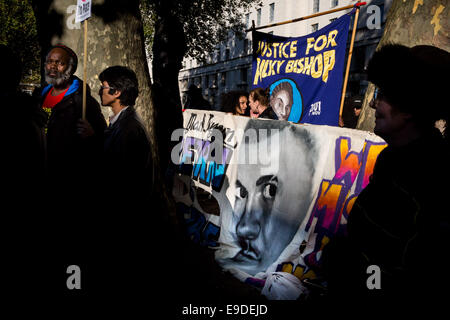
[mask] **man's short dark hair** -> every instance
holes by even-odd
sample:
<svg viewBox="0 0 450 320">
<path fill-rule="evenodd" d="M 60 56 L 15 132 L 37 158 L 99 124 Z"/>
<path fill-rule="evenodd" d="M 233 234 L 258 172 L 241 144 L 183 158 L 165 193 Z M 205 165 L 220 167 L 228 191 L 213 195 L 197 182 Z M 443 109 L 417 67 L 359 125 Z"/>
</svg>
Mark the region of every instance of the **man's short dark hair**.
<svg viewBox="0 0 450 320">
<path fill-rule="evenodd" d="M 139 93 L 138 82 L 137 77 L 134 71 L 126 67 L 122 66 L 113 66 L 106 69 L 100 73 L 99 78 L 101 82 L 106 81 L 113 90 L 110 94 L 113 94 L 114 90 L 120 91 L 122 93 L 119 97 L 121 104 L 127 106 L 134 106 L 136 98 L 137 98 Z"/>
</svg>

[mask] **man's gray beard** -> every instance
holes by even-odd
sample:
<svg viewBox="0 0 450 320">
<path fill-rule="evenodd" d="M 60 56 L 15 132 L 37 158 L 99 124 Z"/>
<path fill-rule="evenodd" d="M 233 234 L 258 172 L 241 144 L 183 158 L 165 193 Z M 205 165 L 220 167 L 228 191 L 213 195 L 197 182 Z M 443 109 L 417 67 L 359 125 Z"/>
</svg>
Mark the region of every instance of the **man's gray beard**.
<svg viewBox="0 0 450 320">
<path fill-rule="evenodd" d="M 71 68 L 69 68 L 63 73 L 59 73 L 58 71 L 56 77 L 49 77 L 47 69 L 45 72 L 45 80 L 47 83 L 57 87 L 60 87 L 66 84 L 68 84 L 72 74 L 71 73 Z"/>
</svg>

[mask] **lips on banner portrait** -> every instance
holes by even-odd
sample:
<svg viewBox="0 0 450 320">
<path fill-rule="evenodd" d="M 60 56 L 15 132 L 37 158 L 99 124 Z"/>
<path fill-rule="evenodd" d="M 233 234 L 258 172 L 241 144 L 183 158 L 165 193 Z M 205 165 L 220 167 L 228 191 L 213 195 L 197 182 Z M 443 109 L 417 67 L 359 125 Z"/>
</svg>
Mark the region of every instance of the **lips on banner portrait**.
<svg viewBox="0 0 450 320">
<path fill-rule="evenodd" d="M 185 218 L 186 232 L 193 241 L 214 249 L 216 261 L 242 281 L 262 288 L 266 280 L 276 272 L 289 273 L 299 279 L 315 279 L 321 253 L 328 240 L 343 231 L 351 208 L 361 190 L 367 185 L 377 157 L 386 144 L 381 138 L 369 132 L 329 126 L 296 124 L 286 121 L 253 119 L 217 112 L 186 110 L 184 114 L 184 133 L 172 155 L 179 174 L 175 175 L 173 194 L 177 202 L 178 213 Z M 211 213 L 202 201 L 199 190 L 208 194 L 217 201 L 219 210 Z"/>
</svg>

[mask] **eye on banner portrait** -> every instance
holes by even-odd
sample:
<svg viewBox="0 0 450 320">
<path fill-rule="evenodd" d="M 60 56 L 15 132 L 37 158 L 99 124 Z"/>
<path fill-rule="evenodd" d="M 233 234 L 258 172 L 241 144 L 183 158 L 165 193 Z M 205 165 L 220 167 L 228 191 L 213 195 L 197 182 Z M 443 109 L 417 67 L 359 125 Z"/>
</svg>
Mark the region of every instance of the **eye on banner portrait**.
<svg viewBox="0 0 450 320">
<path fill-rule="evenodd" d="M 172 156 L 177 167 L 173 191 L 179 215 L 184 217 L 187 233 L 194 242 L 215 249 L 216 261 L 242 281 L 261 287 L 269 276 L 278 272 L 286 272 L 300 279 L 315 279 L 315 269 L 319 266 L 321 251 L 331 238 L 343 231 L 350 211 L 358 195 L 368 183 L 378 155 L 387 144 L 379 137 L 369 132 L 336 127 L 296 124 L 287 121 L 254 119 L 217 112 L 186 110 L 184 114 L 184 133 Z M 217 202 L 217 210 L 206 204 L 212 199 Z"/>
<path fill-rule="evenodd" d="M 344 69 L 346 58 L 346 48 L 349 25 L 354 10 L 315 32 L 302 37 L 284 37 L 253 31 L 252 89 L 259 87 L 270 88 L 270 104 L 280 120 L 286 120 L 296 123 L 305 123 L 338 126 L 341 93 L 343 83 Z"/>
</svg>

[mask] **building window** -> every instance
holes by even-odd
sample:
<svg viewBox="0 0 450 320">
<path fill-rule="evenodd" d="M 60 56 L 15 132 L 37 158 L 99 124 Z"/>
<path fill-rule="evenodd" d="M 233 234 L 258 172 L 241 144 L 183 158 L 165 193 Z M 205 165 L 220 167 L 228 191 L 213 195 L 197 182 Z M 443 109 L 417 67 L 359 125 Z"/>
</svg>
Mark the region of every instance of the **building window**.
<svg viewBox="0 0 450 320">
<path fill-rule="evenodd" d="M 257 9 L 257 26 L 260 26 L 261 24 L 261 8 Z"/>
<path fill-rule="evenodd" d="M 318 29 L 319 24 L 317 23 L 313 24 L 311 26 L 311 32 L 316 32 Z"/>
<path fill-rule="evenodd" d="M 274 20 L 274 19 L 275 11 L 274 13 L 275 7 L 275 3 L 271 3 L 269 6 L 269 22 L 273 22 Z"/>
<path fill-rule="evenodd" d="M 210 89 L 214 89 L 217 88 L 217 74 L 210 74 L 208 77 L 208 88 Z M 210 92 L 213 94 L 214 94 L 214 92 Z M 208 91 L 209 94 L 209 89 Z"/>
<path fill-rule="evenodd" d="M 230 58 L 230 50 L 231 49 L 227 48 L 225 50 L 225 60 L 229 60 Z"/>
<path fill-rule="evenodd" d="M 246 29 L 249 29 L 250 27 L 250 15 L 248 12 L 245 16 L 245 19 Z"/>
<path fill-rule="evenodd" d="M 320 2 L 320 0 L 313 0 L 313 13 L 315 13 L 319 12 Z"/>
<path fill-rule="evenodd" d="M 331 0 L 331 6 L 332 8 L 338 6 L 339 5 L 339 1 L 337 0 Z"/>
<path fill-rule="evenodd" d="M 378 7 L 380 8 L 381 18 L 380 16 L 380 21 L 383 22 L 384 20 L 383 21 L 384 17 L 384 4 L 379 4 Z"/>
<path fill-rule="evenodd" d="M 244 68 L 240 69 L 240 80 L 237 85 L 237 86 L 240 90 L 247 91 L 248 91 L 248 81 L 247 83 L 248 78 L 249 68 Z"/>
<path fill-rule="evenodd" d="M 248 73 L 249 68 L 244 68 L 240 69 L 240 79 L 242 83 L 247 83 L 247 79 Z"/>
<path fill-rule="evenodd" d="M 226 82 L 227 74 L 226 72 L 222 72 L 220 75 L 220 85 L 221 87 L 225 87 L 226 86 Z"/>
<path fill-rule="evenodd" d="M 248 39 L 244 39 L 243 42 L 243 50 L 245 55 L 247 55 L 249 50 L 249 41 Z"/>
</svg>

